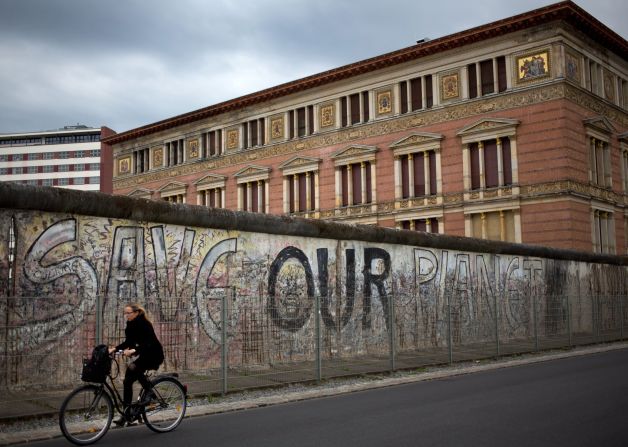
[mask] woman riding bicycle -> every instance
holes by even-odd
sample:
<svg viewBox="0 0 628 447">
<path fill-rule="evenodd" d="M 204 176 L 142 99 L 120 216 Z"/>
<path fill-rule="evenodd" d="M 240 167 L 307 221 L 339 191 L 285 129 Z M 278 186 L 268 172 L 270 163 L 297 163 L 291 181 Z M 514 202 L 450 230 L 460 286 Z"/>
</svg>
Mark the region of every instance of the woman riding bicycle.
<svg viewBox="0 0 628 447">
<path fill-rule="evenodd" d="M 163 347 L 156 336 L 151 321 L 147 318 L 145 308 L 135 303 L 125 305 L 124 312 L 127 322 L 125 330 L 125 341 L 115 347 L 110 347 L 108 352 L 123 351 L 123 355 L 130 357 L 136 356 L 133 362 L 127 365 L 123 386 L 123 404 L 125 408 L 131 405 L 133 394 L 133 382 L 138 381 L 150 397 L 151 385 L 145 375 L 146 370 L 158 369 L 164 359 Z M 115 421 L 116 425 L 123 425 L 126 421 L 125 416 Z"/>
</svg>

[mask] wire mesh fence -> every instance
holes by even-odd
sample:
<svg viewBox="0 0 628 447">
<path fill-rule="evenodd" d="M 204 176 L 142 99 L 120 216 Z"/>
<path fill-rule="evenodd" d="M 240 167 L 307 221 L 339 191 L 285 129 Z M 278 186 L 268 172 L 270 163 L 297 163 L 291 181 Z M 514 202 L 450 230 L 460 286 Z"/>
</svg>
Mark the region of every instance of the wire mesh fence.
<svg viewBox="0 0 628 447">
<path fill-rule="evenodd" d="M 474 296 L 445 291 L 437 298 L 398 294 L 373 298 L 364 296 L 346 297 L 338 300 L 327 297 L 296 297 L 236 296 L 232 289 L 217 289 L 201 300 L 192 296 L 162 297 L 144 303 L 167 356 L 161 370 L 179 372 L 193 396 L 209 395 L 246 389 L 321 380 L 337 377 L 417 368 L 432 365 L 624 339 L 628 320 L 626 295 L 544 295 L 514 292 L 498 298 L 487 294 Z M 82 361 L 97 343 L 117 345 L 124 337 L 123 301 L 112 302 L 99 297 L 87 303 L 79 297 L 0 297 L 0 416 L 7 413 L 6 408 L 19 401 L 31 400 L 28 410 L 33 414 L 49 412 L 68 390 L 78 384 Z"/>
</svg>

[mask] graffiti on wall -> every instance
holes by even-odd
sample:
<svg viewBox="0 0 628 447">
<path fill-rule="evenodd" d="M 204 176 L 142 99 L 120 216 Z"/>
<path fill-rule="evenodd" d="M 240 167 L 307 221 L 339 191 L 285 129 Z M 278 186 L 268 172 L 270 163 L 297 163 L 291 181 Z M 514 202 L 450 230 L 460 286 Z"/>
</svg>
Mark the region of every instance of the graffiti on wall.
<svg viewBox="0 0 628 447">
<path fill-rule="evenodd" d="M 276 330 L 294 334 L 311 325 L 317 299 L 324 330 L 346 338 L 364 338 L 374 335 L 383 336 L 388 331 L 391 312 L 406 325 L 400 328 L 415 337 L 438 346 L 446 336 L 444 314 L 450 315 L 454 339 L 488 336 L 491 328 L 473 326 L 482 317 L 499 314 L 503 325 L 513 337 L 529 333 L 531 300 L 539 294 L 575 294 L 591 291 L 593 273 L 598 291 L 625 287 L 625 269 L 599 271 L 589 264 L 512 255 L 501 255 L 345 240 L 320 239 L 178 226 L 103 218 L 35 212 L 11 212 L 0 209 L 0 232 L 5 235 L 15 231 L 15 247 L 11 250 L 5 245 L 0 251 L 0 276 L 7 278 L 9 268 L 13 269 L 15 296 L 48 298 L 49 302 L 25 324 L 15 328 L 12 336 L 20 342 L 0 349 L 23 350 L 72 333 L 87 314 L 95 312 L 96 297 L 103 297 L 103 307 L 116 309 L 128 302 L 154 303 L 160 321 L 174 321 L 192 316 L 209 339 L 219 344 L 222 334 L 219 298 L 229 294 L 229 324 L 232 329 L 242 322 L 241 310 L 251 299 L 262 300 L 269 320 Z M 10 250 L 14 251 L 14 259 L 8 260 Z M 614 280 L 618 271 L 624 280 Z"/>
</svg>

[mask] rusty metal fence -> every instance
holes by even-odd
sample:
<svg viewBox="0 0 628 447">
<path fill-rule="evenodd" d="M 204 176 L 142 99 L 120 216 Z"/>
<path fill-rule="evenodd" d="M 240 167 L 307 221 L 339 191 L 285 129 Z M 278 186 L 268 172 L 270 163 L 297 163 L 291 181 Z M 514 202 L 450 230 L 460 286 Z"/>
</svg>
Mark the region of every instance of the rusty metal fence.
<svg viewBox="0 0 628 447">
<path fill-rule="evenodd" d="M 552 296 L 513 294 L 498 298 L 443 294 L 439 297 L 419 298 L 415 296 L 395 295 L 369 300 L 362 296 L 345 297 L 339 302 L 327 297 L 312 297 L 290 302 L 280 298 L 235 295 L 230 289 L 196 302 L 193 297 L 163 297 L 144 304 L 167 354 L 162 370 L 179 372 L 193 396 L 206 396 L 240 390 L 327 379 L 337 377 L 417 368 L 433 365 L 625 339 L 628 316 L 626 296 Z M 108 302 L 98 297 L 91 301 L 74 297 L 0 297 L 0 419 L 20 412 L 31 415 L 53 411 L 69 389 L 78 384 L 82 361 L 97 343 L 118 344 L 124 335 L 123 302 Z"/>
</svg>

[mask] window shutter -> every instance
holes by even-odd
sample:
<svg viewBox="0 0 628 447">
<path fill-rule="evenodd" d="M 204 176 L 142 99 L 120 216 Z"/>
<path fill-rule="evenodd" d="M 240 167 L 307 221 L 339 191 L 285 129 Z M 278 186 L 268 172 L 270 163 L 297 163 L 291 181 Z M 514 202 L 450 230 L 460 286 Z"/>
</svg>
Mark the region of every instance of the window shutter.
<svg viewBox="0 0 628 447">
<path fill-rule="evenodd" d="M 477 81 L 476 68 L 476 64 L 470 64 L 467 66 L 468 74 L 468 80 L 469 98 L 477 98 Z"/>
<path fill-rule="evenodd" d="M 351 119 L 351 124 L 355 124 L 360 122 L 360 113 L 359 94 L 354 94 L 350 96 Z"/>
<path fill-rule="evenodd" d="M 424 156 L 422 152 L 414 154 L 414 160 L 413 158 L 414 166 L 414 196 L 416 197 L 425 196 L 425 179 L 424 160 Z"/>
<path fill-rule="evenodd" d="M 510 141 L 508 137 L 502 139 L 502 153 L 503 165 L 504 181 L 504 185 L 512 185 L 512 165 L 511 152 Z"/>
<path fill-rule="evenodd" d="M 401 114 L 404 114 L 408 112 L 408 101 L 407 82 L 403 81 L 399 83 L 400 89 L 400 100 Z"/>
<path fill-rule="evenodd" d="M 506 64 L 504 55 L 497 58 L 498 85 L 498 91 L 501 92 L 505 91 L 507 89 L 507 85 Z"/>
<path fill-rule="evenodd" d="M 362 201 L 362 193 L 361 188 L 362 184 L 361 179 L 361 168 L 359 163 L 352 164 L 353 197 L 353 205 L 360 204 Z"/>
<path fill-rule="evenodd" d="M 498 177 L 497 148 L 496 144 L 496 140 L 487 140 L 484 144 L 484 160 L 485 182 L 487 188 L 495 187 L 499 186 Z"/>
<path fill-rule="evenodd" d="M 305 173 L 298 174 L 299 188 L 299 212 L 303 212 L 307 210 L 306 184 L 306 177 Z"/>
<path fill-rule="evenodd" d="M 421 78 L 415 78 L 410 81 L 411 96 L 412 106 L 412 110 L 418 110 L 422 108 L 422 93 Z"/>
<path fill-rule="evenodd" d="M 492 58 L 491 60 L 482 61 L 480 64 L 480 71 L 481 81 L 482 95 L 490 94 L 494 92 L 493 64 Z"/>
</svg>

